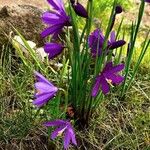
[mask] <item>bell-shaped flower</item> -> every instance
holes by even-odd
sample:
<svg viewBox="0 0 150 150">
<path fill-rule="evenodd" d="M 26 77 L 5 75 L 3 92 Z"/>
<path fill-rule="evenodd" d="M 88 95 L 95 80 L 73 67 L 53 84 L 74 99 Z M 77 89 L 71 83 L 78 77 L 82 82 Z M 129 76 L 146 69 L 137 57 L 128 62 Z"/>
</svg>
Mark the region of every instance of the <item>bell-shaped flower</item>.
<svg viewBox="0 0 150 150">
<path fill-rule="evenodd" d="M 75 136 L 74 130 L 70 122 L 65 120 L 56 120 L 54 121 L 49 121 L 45 123 L 44 122 L 44 126 L 49 127 L 56 127 L 56 128 L 51 134 L 51 138 L 52 140 L 56 138 L 57 136 L 61 136 L 64 135 L 63 141 L 64 149 L 68 149 L 70 143 L 74 143 L 72 144 L 77 145 L 76 139 Z"/>
<path fill-rule="evenodd" d="M 42 107 L 44 105 L 51 99 L 54 97 L 58 90 L 58 88 L 56 87 L 51 83 L 42 75 L 39 73 L 35 71 L 35 74 L 37 81 L 35 84 L 36 93 L 35 94 L 35 100 L 33 102 L 34 105 L 38 107 Z"/>
<path fill-rule="evenodd" d="M 62 44 L 54 43 L 46 43 L 44 47 L 44 50 L 47 54 L 48 52 L 48 55 L 49 59 L 53 59 L 54 58 L 58 55 L 63 51 L 64 47 Z"/>
<path fill-rule="evenodd" d="M 124 79 L 125 78 L 120 75 L 117 73 L 124 69 L 124 64 L 120 64 L 115 66 L 113 66 L 112 62 L 108 62 L 101 73 L 96 77 L 95 83 L 92 90 L 92 97 L 96 97 L 99 91 L 99 89 L 101 89 L 103 94 L 107 94 L 110 90 L 110 86 L 113 86 L 114 83 L 116 85 L 121 83 Z"/>
<path fill-rule="evenodd" d="M 58 36 L 56 35 L 60 34 L 64 26 L 70 26 L 70 17 L 68 16 L 67 15 L 65 11 L 64 5 L 62 1 L 63 0 L 47 0 L 49 3 L 51 7 L 52 5 L 53 11 L 48 11 L 44 13 L 43 12 L 42 18 L 43 22 L 49 25 L 49 27 L 44 30 L 41 34 L 41 35 L 43 38 L 49 35 Z"/>
</svg>

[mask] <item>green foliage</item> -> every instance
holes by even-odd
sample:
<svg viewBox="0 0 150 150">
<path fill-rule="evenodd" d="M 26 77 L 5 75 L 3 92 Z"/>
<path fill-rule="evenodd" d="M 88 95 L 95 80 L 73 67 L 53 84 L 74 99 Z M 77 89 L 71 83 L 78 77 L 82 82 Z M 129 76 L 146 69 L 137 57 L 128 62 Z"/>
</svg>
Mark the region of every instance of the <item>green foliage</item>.
<svg viewBox="0 0 150 150">
<path fill-rule="evenodd" d="M 28 44 L 22 35 L 16 30 L 18 34 L 22 39 L 30 57 L 27 58 L 23 53 L 21 47 L 6 45 L 3 51 L 1 59 L 0 70 L 0 140 L 8 141 L 14 138 L 22 138 L 28 135 L 29 132 L 38 128 L 42 128 L 40 124 L 41 123 L 46 120 L 52 120 L 58 118 L 66 118 L 66 110 L 69 104 L 73 105 L 78 113 L 78 117 L 89 123 L 88 131 L 83 133 L 78 131 L 78 136 L 82 143 L 81 145 L 81 149 L 84 147 L 94 149 L 101 147 L 104 149 L 144 149 L 149 148 L 149 120 L 149 105 L 150 99 L 149 90 L 150 72 L 145 79 L 144 75 L 147 73 L 149 68 L 143 69 L 136 79 L 136 75 L 149 46 L 150 41 L 149 40 L 148 35 L 143 43 L 142 43 L 138 57 L 134 60 L 135 50 L 135 43 L 138 36 L 139 26 L 142 18 L 144 7 L 144 3 L 141 4 L 141 11 L 139 11 L 139 18 L 136 24 L 131 26 L 130 30 L 131 32 L 131 47 L 127 59 L 125 59 L 127 65 L 125 72 L 126 77 L 123 86 L 122 96 L 126 94 L 124 101 L 120 101 L 118 97 L 120 89 L 114 88 L 109 95 L 104 98 L 101 92 L 95 99 L 90 97 L 94 77 L 103 69 L 103 63 L 111 57 L 110 54 L 106 59 L 106 55 L 96 59 L 96 63 L 94 66 L 94 71 L 91 69 L 92 59 L 88 56 L 89 48 L 85 41 L 90 33 L 92 18 L 95 17 L 101 17 L 111 7 L 114 6 L 112 1 L 103 1 L 95 0 L 94 5 L 89 3 L 88 8 L 89 13 L 93 12 L 93 17 L 90 13 L 90 19 L 86 21 L 84 25 L 82 24 L 83 31 L 80 35 L 80 24 L 78 19 L 70 6 L 68 8 L 71 13 L 71 17 L 73 21 L 73 28 L 74 38 L 69 30 L 67 30 L 66 45 L 70 54 L 67 51 L 60 61 L 64 66 L 61 68 L 55 68 L 56 59 L 51 63 L 48 61 L 41 62 L 37 57 L 35 52 Z M 58 85 L 59 89 L 59 94 L 42 109 L 35 109 L 32 104 L 34 92 L 34 80 L 33 71 L 35 70 L 39 70 L 49 79 Z M 117 64 L 122 61 L 125 54 L 122 48 L 115 52 L 116 55 L 115 62 Z M 106 26 L 105 41 L 108 39 L 110 31 L 111 20 L 114 9 L 113 7 L 110 17 L 108 26 Z M 122 37 L 126 39 L 127 38 L 125 34 L 126 30 L 122 34 L 121 30 L 122 22 L 121 22 L 117 32 L 117 38 Z M 130 2 L 118 0 L 118 4 L 122 4 L 125 8 L 129 8 Z M 15 49 L 18 53 L 19 57 L 11 52 Z"/>
<path fill-rule="evenodd" d="M 94 0 L 93 7 L 93 15 L 95 19 L 96 17 L 99 21 L 100 25 L 104 26 L 102 27 L 105 28 L 109 20 L 109 15 L 111 11 L 111 9 L 113 5 L 113 2 L 115 1 L 109 0 L 105 0 L 107 1 L 101 0 Z M 116 2 L 117 4 L 122 6 L 124 8 L 122 9 L 126 11 L 128 10 L 132 7 L 133 7 L 131 0 L 121 1 L 123 0 L 117 0 Z"/>
</svg>

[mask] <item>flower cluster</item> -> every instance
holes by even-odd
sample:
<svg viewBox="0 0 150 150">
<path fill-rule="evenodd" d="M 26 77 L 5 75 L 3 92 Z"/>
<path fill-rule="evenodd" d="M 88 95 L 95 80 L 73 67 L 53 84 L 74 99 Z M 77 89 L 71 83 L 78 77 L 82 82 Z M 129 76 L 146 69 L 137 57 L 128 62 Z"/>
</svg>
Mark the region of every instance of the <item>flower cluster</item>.
<svg viewBox="0 0 150 150">
<path fill-rule="evenodd" d="M 43 12 L 42 18 L 43 22 L 49 25 L 49 27 L 42 32 L 41 35 L 44 38 L 50 35 L 52 35 L 54 38 L 58 36 L 62 31 L 65 26 L 71 26 L 71 19 L 67 14 L 65 10 L 64 5 L 62 1 L 63 0 L 48 0 L 48 1 L 51 7 L 52 5 L 53 11 L 48 11 L 44 13 Z M 46 43 L 44 47 L 45 52 L 49 54 L 49 59 L 53 59 L 54 58 L 58 55 L 63 51 L 64 47 L 62 44 L 56 43 Z M 88 16 L 87 12 L 83 6 L 79 3 L 74 1 L 75 0 L 71 1 L 72 6 L 74 10 L 78 15 L 83 17 L 88 18 Z"/>
<path fill-rule="evenodd" d="M 33 102 L 33 104 L 37 106 L 37 107 L 41 107 L 47 103 L 50 100 L 54 97 L 58 90 L 58 88 L 56 87 L 44 77 L 44 76 L 37 72 L 35 72 L 35 74 L 37 81 L 35 84 L 36 93 L 35 94 L 35 98 L 36 98 Z M 58 127 L 53 133 L 52 131 L 51 138 L 52 140 L 58 136 L 62 135 L 64 132 L 64 148 L 66 149 L 68 148 L 70 143 L 72 142 L 75 145 L 77 145 L 73 128 L 70 122 L 71 121 L 58 120 L 54 120 L 56 121 L 50 121 L 43 124 L 47 127 L 51 126 L 55 126 Z"/>
<path fill-rule="evenodd" d="M 65 26 L 69 26 L 71 25 L 71 21 L 69 16 L 66 13 L 62 0 L 48 0 L 49 4 L 52 6 L 53 10 L 54 11 L 48 11 L 44 13 L 43 12 L 42 18 L 43 22 L 49 25 L 49 27 L 44 30 L 41 34 L 42 37 L 44 38 L 50 35 L 52 35 L 54 39 L 55 38 L 60 34 Z M 55 57 L 61 53 L 63 49 L 64 48 L 62 44 L 54 43 L 46 43 L 44 47 L 45 52 L 49 54 L 49 59 L 51 59 Z"/>
<path fill-rule="evenodd" d="M 48 4 L 49 3 L 53 10 L 48 11 L 42 14 L 42 18 L 43 22 L 49 25 L 40 35 L 44 38 L 50 35 L 53 38 L 59 38 L 59 35 L 66 26 L 71 26 L 72 22 L 71 17 L 67 13 L 63 4 L 62 0 L 48 0 Z M 114 66 L 112 61 L 106 61 L 105 66 L 101 72 L 95 77 L 95 81 L 91 90 L 91 96 L 95 98 L 98 94 L 100 89 L 104 95 L 110 91 L 110 87 L 120 84 L 125 78 L 117 73 L 124 69 L 124 64 L 119 64 Z M 88 46 L 87 53 L 90 56 L 95 59 L 96 56 L 101 57 L 104 53 L 106 57 L 110 52 L 110 51 L 123 46 L 126 42 L 122 39 L 123 40 L 117 40 L 114 30 L 110 34 L 110 39 L 106 41 L 106 45 L 104 48 L 105 38 L 102 32 L 98 27 L 89 35 L 88 33 L 88 40 L 86 41 Z M 35 99 L 33 102 L 34 106 L 40 107 L 44 106 L 50 100 L 54 97 L 58 91 L 58 88 L 56 87 L 44 77 L 44 76 L 37 72 L 35 74 L 37 81 L 35 84 L 36 93 L 35 94 Z M 64 148 L 67 149 L 70 143 L 77 145 L 74 131 L 70 120 L 62 120 L 56 119 L 58 120 L 49 121 L 43 124 L 47 127 L 57 127 L 51 134 L 51 140 L 55 139 L 57 136 L 64 135 Z M 44 50 L 48 55 L 48 59 L 53 59 L 61 53 L 65 47 L 62 43 L 54 42 L 54 39 L 53 42 L 49 42 L 44 45 Z M 88 13 L 84 7 L 77 1 L 73 0 L 70 0 L 71 11 L 73 11 L 79 16 L 84 18 L 89 19 Z M 115 14 L 118 14 L 122 12 L 122 8 L 118 5 L 115 10 Z M 79 64 L 76 66 L 81 66 L 84 64 Z M 75 84 L 76 82 L 79 80 L 75 80 Z M 77 56 L 81 56 L 80 54 Z"/>
</svg>

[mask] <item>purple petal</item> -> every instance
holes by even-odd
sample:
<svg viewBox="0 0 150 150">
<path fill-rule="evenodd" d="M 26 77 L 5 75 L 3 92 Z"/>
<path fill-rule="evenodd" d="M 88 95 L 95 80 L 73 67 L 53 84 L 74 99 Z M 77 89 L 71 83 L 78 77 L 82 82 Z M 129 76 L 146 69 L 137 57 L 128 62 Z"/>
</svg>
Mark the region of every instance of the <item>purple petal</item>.
<svg viewBox="0 0 150 150">
<path fill-rule="evenodd" d="M 61 44 L 53 43 L 46 43 L 44 47 L 45 52 L 48 53 L 49 53 L 49 59 L 51 59 L 55 57 L 61 53 L 64 48 Z"/>
<path fill-rule="evenodd" d="M 35 87 L 38 91 L 39 90 L 40 93 L 38 94 L 43 93 L 50 93 L 48 94 L 52 93 L 56 93 L 58 90 L 58 88 L 52 85 L 46 84 L 48 83 L 41 82 L 37 82 L 35 83 Z"/>
<path fill-rule="evenodd" d="M 64 129 L 64 126 L 62 126 L 54 130 L 51 134 L 51 139 L 54 140 L 59 134 L 59 132 L 62 132 L 60 131 Z"/>
<path fill-rule="evenodd" d="M 32 103 L 38 107 L 41 107 L 45 104 L 51 99 L 54 97 L 54 94 L 48 93 L 47 94 L 43 94 L 37 97 Z"/>
<path fill-rule="evenodd" d="M 107 72 L 108 70 L 112 69 L 113 65 L 113 63 L 112 62 L 108 62 L 105 67 L 104 66 L 103 72 Z"/>
<path fill-rule="evenodd" d="M 108 72 L 111 73 L 115 73 L 119 72 L 124 69 L 125 65 L 123 64 L 119 64 L 119 65 L 112 67 L 112 69 Z"/>
<path fill-rule="evenodd" d="M 53 6 L 54 9 L 59 11 L 62 10 L 64 11 L 64 6 L 62 0 L 47 0 L 51 6 Z"/>
<path fill-rule="evenodd" d="M 97 77 L 97 78 L 94 85 L 92 89 L 92 97 L 96 97 L 99 91 L 100 86 L 101 82 L 101 76 Z"/>
<path fill-rule="evenodd" d="M 102 80 L 101 82 L 102 88 L 101 86 L 103 94 L 107 95 L 106 94 L 110 91 L 110 89 L 109 85 L 106 80 Z"/>
<path fill-rule="evenodd" d="M 73 128 L 70 124 L 70 128 L 69 126 L 68 128 L 71 138 L 71 140 L 74 145 L 77 145 L 77 142 L 75 137 L 75 133 Z"/>
<path fill-rule="evenodd" d="M 88 18 L 88 14 L 86 10 L 81 4 L 77 2 L 75 5 L 73 5 L 74 10 L 76 13 L 78 15 L 85 18 Z"/>
<path fill-rule="evenodd" d="M 61 120 L 57 119 L 59 120 L 49 121 L 44 123 L 43 125 L 47 127 L 52 126 L 61 126 L 67 123 L 65 122 L 67 121 Z"/>
<path fill-rule="evenodd" d="M 96 49 L 98 44 L 99 44 L 99 46 L 102 46 L 104 41 L 104 35 L 103 35 L 101 30 L 99 29 L 97 29 L 93 31 L 90 35 L 88 39 L 89 45 L 91 48 L 93 44 L 96 40 L 97 43 L 94 45 L 96 45 Z M 100 43 L 98 43 L 98 42 L 99 42 Z"/>
<path fill-rule="evenodd" d="M 116 41 L 115 37 L 116 39 L 115 31 L 112 31 L 110 35 L 110 42 L 112 43 Z"/>
<path fill-rule="evenodd" d="M 61 30 L 63 28 L 63 24 L 59 24 L 61 25 L 54 25 L 45 29 L 41 34 L 42 38 L 44 38 L 49 35 L 52 34 L 53 34 L 59 30 Z"/>
<path fill-rule="evenodd" d="M 42 18 L 43 22 L 45 22 L 47 24 L 59 24 L 64 22 L 64 21 L 60 16 L 60 15 L 54 12 L 45 12 L 44 14 L 43 12 Z"/>
<path fill-rule="evenodd" d="M 71 140 L 71 136 L 69 130 L 67 128 L 64 136 L 64 149 L 67 149 L 69 146 Z"/>
<path fill-rule="evenodd" d="M 51 38 L 52 41 L 57 41 L 58 37 L 58 35 L 62 33 L 62 27 L 61 29 L 56 31 Z"/>
<path fill-rule="evenodd" d="M 94 56 L 98 55 L 96 54 L 101 55 L 102 51 L 102 47 L 104 42 L 104 37 L 101 31 L 102 30 L 97 29 L 95 31 L 94 29 L 94 33 L 93 31 L 90 36 L 88 38 L 88 42 L 90 49 L 91 47 L 91 52 L 93 56 Z"/>
<path fill-rule="evenodd" d="M 112 83 L 119 84 L 122 82 L 123 82 L 124 79 L 125 78 L 119 75 L 112 74 L 108 76 L 107 75 L 108 79 L 111 79 L 112 81 Z"/>
<path fill-rule="evenodd" d="M 109 49 L 115 49 L 122 46 L 126 43 L 124 40 L 118 40 L 118 41 L 111 43 L 111 46 L 110 44 Z"/>
<path fill-rule="evenodd" d="M 55 86 L 47 80 L 43 75 L 36 71 L 34 71 L 34 73 L 36 77 L 39 82 L 44 82 L 50 85 L 51 86 Z"/>
</svg>

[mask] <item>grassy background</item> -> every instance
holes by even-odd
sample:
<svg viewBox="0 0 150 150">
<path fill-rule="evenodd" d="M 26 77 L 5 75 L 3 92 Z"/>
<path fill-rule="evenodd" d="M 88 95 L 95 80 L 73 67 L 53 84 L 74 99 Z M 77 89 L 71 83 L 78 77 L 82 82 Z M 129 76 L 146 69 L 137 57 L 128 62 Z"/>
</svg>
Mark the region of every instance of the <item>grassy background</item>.
<svg viewBox="0 0 150 150">
<path fill-rule="evenodd" d="M 124 100 L 119 100 L 115 92 L 110 93 L 95 112 L 91 121 L 89 129 L 85 132 L 77 131 L 77 136 L 80 149 L 96 150 L 107 149 L 129 149 L 133 150 L 137 149 L 142 150 L 146 150 L 150 149 L 150 96 L 150 51 L 149 49 L 136 77 L 132 87 Z M 34 91 L 34 81 L 33 70 L 40 68 L 36 64 L 35 60 L 30 59 L 29 63 L 27 58 L 26 60 L 32 67 L 29 68 L 23 64 L 21 60 L 13 54 L 14 48 L 4 43 L 5 45 L 1 59 L 0 70 L 0 147 L 7 146 L 4 144 L 17 145 L 16 149 L 18 148 L 23 149 L 27 149 L 24 143 L 23 139 L 30 139 L 35 147 L 41 143 L 41 149 L 50 149 L 47 141 L 47 135 L 45 129 L 41 125 L 42 121 L 47 120 L 46 114 L 51 118 L 51 113 L 55 113 L 55 104 L 51 105 L 54 107 L 50 110 L 41 110 L 37 118 L 35 118 L 36 111 L 32 104 L 32 102 Z M 95 1 L 94 16 L 101 21 L 102 19 L 102 27 L 106 26 L 108 20 L 108 16 L 111 9 L 112 2 L 111 0 L 105 1 Z M 50 69 L 48 65 L 53 66 L 47 62 L 43 63 L 39 61 L 42 66 L 45 75 L 52 81 L 57 77 L 58 80 L 54 82 L 59 82 L 59 74 L 54 67 L 55 72 Z M 145 35 L 142 32 L 139 36 L 136 46 L 134 56 L 133 65 L 137 58 Z M 130 1 L 122 1 L 118 1 L 123 5 L 126 10 L 130 10 L 132 6 Z M 62 149 L 59 141 L 55 141 L 53 142 L 58 145 L 56 149 Z M 122 29 L 128 32 L 128 26 L 125 24 Z M 41 142 L 41 141 L 45 138 L 45 142 Z M 35 143 L 38 139 L 38 144 Z M 126 38 L 128 40 L 128 33 Z M 51 142 L 50 146 L 52 146 Z"/>
</svg>

